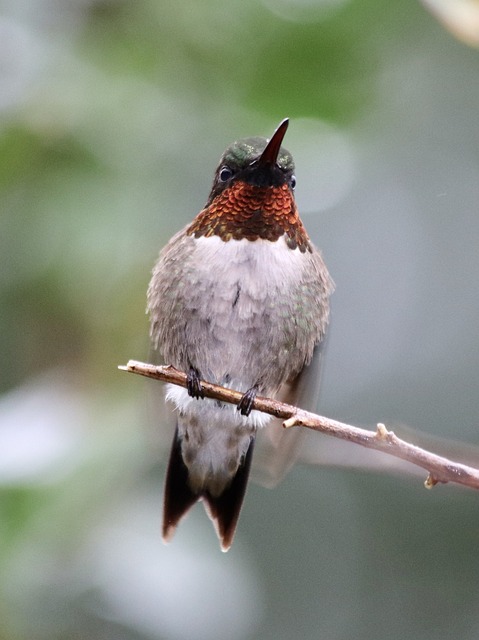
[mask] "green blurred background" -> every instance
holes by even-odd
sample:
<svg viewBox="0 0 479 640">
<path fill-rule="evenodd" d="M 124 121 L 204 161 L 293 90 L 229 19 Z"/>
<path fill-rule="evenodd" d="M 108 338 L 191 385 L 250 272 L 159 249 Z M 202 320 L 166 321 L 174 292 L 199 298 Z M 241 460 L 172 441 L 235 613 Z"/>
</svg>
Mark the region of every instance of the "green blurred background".
<svg viewBox="0 0 479 640">
<path fill-rule="evenodd" d="M 313 433 L 306 442 L 310 466 L 298 465 L 274 491 L 251 485 L 233 549 L 225 556 L 201 507 L 194 509 L 169 546 L 162 545 L 159 532 L 163 476 L 170 437 L 156 414 L 162 385 L 117 371 L 116 365 L 149 357 L 144 294 L 158 249 L 203 207 L 219 155 L 227 144 L 240 136 L 270 135 L 283 116 L 292 118 L 285 143 L 296 158 L 300 212 L 314 242 L 321 248 L 337 285 L 320 412 L 358 425 L 405 424 L 431 434 L 478 445 L 479 383 L 479 52 L 453 36 L 420 3 L 371 0 L 185 0 L 7 0 L 0 2 L 0 606 L 0 640 L 290 639 L 477 639 L 479 635 L 479 494 L 445 485 L 427 493 L 418 479 L 348 469 L 358 451 L 346 448 L 338 467 L 331 466 L 334 443 Z"/>
</svg>

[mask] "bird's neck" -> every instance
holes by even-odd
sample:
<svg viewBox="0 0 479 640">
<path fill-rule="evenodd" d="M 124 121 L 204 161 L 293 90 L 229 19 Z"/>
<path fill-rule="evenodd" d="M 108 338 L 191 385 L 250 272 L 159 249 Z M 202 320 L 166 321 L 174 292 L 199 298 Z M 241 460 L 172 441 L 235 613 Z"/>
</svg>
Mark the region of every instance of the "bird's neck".
<svg viewBox="0 0 479 640">
<path fill-rule="evenodd" d="M 259 238 L 275 242 L 284 235 L 288 246 L 293 249 L 297 248 L 302 252 L 311 251 L 309 238 L 299 217 L 298 211 L 291 191 L 286 183 L 280 186 L 260 187 L 241 181 L 237 181 L 217 195 L 208 206 L 199 213 L 187 230 L 188 235 L 199 237 L 219 236 L 223 241 L 246 239 L 253 241 Z"/>
</svg>

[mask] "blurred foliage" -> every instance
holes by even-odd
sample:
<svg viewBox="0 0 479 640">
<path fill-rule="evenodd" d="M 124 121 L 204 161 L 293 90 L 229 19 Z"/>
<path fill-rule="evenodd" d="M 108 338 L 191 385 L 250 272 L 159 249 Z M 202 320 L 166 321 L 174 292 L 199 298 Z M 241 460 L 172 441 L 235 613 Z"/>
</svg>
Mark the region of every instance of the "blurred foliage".
<svg viewBox="0 0 479 640">
<path fill-rule="evenodd" d="M 417 483 L 342 470 L 298 469 L 273 493 L 251 486 L 233 550 L 223 556 L 202 510 L 196 508 L 167 549 L 159 541 L 162 475 L 169 437 L 158 425 L 159 386 L 120 374 L 115 367 L 131 358 L 148 358 L 145 293 L 152 264 L 160 247 L 203 206 L 218 156 L 235 137 L 270 134 L 281 117 L 291 117 L 287 141 L 298 163 L 298 202 L 313 240 L 323 249 L 337 286 L 322 405 L 324 413 L 359 424 L 389 419 L 477 443 L 479 367 L 477 272 L 478 268 L 478 53 L 456 41 L 414 0 L 388 4 L 377 0 L 247 0 L 243 2 L 140 0 L 3 0 L 0 4 L 0 354 L 0 640 L 192 638 L 404 638 L 477 638 L 479 615 L 474 597 L 479 571 L 475 550 L 479 526 L 477 495 L 443 487 L 426 494 Z M 308 459 L 328 443 L 314 438 Z"/>
</svg>

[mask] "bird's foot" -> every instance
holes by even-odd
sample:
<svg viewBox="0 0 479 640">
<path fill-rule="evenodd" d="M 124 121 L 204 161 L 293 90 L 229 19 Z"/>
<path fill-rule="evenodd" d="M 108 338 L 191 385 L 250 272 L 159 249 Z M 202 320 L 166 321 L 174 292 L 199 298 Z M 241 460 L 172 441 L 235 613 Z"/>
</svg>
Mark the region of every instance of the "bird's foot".
<svg viewBox="0 0 479 640">
<path fill-rule="evenodd" d="M 199 371 L 191 366 L 187 374 L 187 387 L 188 395 L 194 398 L 199 399 L 204 399 L 204 392 L 201 384 Z"/>
<path fill-rule="evenodd" d="M 242 397 L 237 406 L 237 410 L 241 412 L 241 414 L 245 416 L 249 416 L 253 407 L 253 404 L 257 394 L 257 387 L 255 386 L 246 391 Z"/>
</svg>

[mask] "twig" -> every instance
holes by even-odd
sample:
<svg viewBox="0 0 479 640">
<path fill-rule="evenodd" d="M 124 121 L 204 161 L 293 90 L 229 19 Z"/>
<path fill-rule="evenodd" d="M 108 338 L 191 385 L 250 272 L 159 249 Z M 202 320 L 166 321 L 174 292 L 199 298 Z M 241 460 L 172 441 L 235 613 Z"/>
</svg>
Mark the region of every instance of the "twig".
<svg viewBox="0 0 479 640">
<path fill-rule="evenodd" d="M 426 470 L 428 475 L 424 485 L 429 489 L 437 484 L 451 482 L 479 490 L 479 470 L 432 453 L 398 438 L 393 431 L 388 431 L 384 424 L 379 423 L 375 432 L 363 429 L 333 420 L 269 398 L 255 397 L 253 408 L 283 420 L 283 426 L 287 428 L 298 426 L 304 427 L 386 453 L 409 462 Z M 119 369 L 185 387 L 187 386 L 187 375 L 171 366 L 159 366 L 130 360 L 126 366 L 119 366 Z M 237 405 L 244 394 L 201 380 L 204 396 Z"/>
</svg>

